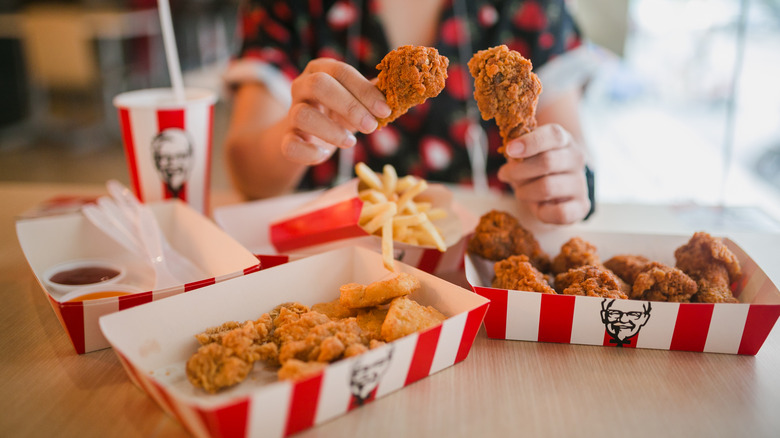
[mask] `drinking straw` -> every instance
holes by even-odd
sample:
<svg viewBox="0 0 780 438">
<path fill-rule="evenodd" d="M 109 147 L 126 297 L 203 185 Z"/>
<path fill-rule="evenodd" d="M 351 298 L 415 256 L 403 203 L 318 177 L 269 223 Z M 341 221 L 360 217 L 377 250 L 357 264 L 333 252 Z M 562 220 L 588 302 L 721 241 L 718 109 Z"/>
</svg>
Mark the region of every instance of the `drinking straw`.
<svg viewBox="0 0 780 438">
<path fill-rule="evenodd" d="M 160 18 L 164 46 L 168 67 L 170 77 L 176 101 L 180 103 L 185 101 L 184 90 L 181 71 L 172 23 L 169 2 L 168 0 L 158 0 L 158 7 Z"/>
</svg>

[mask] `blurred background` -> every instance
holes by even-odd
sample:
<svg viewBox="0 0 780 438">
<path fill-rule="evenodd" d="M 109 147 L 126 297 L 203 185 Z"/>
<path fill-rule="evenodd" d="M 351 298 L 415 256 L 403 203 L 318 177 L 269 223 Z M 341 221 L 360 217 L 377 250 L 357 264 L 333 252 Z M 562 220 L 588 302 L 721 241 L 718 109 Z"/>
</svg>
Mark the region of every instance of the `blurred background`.
<svg viewBox="0 0 780 438">
<path fill-rule="evenodd" d="M 586 135 L 592 150 L 597 179 L 597 199 L 602 202 L 671 203 L 694 220 L 702 209 L 716 210 L 732 222 L 744 221 L 780 232 L 780 59 L 780 0 L 575 0 L 568 2 L 596 55 L 582 110 Z M 127 183 L 128 177 L 112 97 L 125 90 L 169 86 L 155 0 L 98 0 L 42 1 L 0 0 L 0 181 L 102 183 L 111 177 Z M 215 114 L 212 186 L 216 189 L 231 188 L 221 153 L 229 114 L 229 98 L 221 88 L 220 76 L 238 44 L 237 11 L 240 0 L 170 0 L 185 85 L 207 87 L 222 92 Z"/>
</svg>

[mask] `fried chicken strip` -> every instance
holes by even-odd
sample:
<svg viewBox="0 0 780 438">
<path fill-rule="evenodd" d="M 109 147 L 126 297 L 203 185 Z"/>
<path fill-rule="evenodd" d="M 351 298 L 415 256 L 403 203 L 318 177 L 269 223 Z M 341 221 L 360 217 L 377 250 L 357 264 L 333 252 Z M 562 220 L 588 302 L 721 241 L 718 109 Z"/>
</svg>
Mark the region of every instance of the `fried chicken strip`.
<svg viewBox="0 0 780 438">
<path fill-rule="evenodd" d="M 404 45 L 388 53 L 377 66 L 379 73 L 376 85 L 385 96 L 386 100 L 392 111 L 388 117 L 378 119 L 380 129 L 407 112 L 410 108 L 438 95 L 443 90 L 447 78 L 448 58 L 441 56 L 435 48 L 420 46 Z"/>
<path fill-rule="evenodd" d="M 542 90 L 542 85 L 537 75 L 532 72 L 532 63 L 518 52 L 510 50 L 505 44 L 476 52 L 468 63 L 469 70 L 474 78 L 474 95 L 483 119 L 487 120 L 494 118 L 499 129 L 504 145 L 510 140 L 532 131 L 537 125 L 535 114 L 539 96 Z"/>
</svg>

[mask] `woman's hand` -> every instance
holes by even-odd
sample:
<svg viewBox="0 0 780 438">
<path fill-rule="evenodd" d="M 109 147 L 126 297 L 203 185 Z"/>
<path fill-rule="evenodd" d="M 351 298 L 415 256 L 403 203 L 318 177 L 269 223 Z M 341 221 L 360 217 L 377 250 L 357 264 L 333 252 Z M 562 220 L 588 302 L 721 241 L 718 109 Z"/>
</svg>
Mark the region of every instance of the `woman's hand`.
<svg viewBox="0 0 780 438">
<path fill-rule="evenodd" d="M 585 169 L 586 156 L 584 148 L 576 142 L 571 134 L 558 124 L 551 123 L 537 127 L 534 131 L 511 141 L 506 144 L 506 153 L 509 161 L 499 169 L 498 178 L 512 187 L 517 200 L 527 205 L 531 212 L 542 222 L 557 224 L 569 224 L 583 219 L 590 210 L 590 204 Z"/>
<path fill-rule="evenodd" d="M 287 128 L 282 138 L 281 151 L 287 158 L 300 164 L 313 165 L 325 161 L 339 148 L 349 148 L 356 144 L 355 132 L 372 133 L 377 127 L 376 117 L 387 117 L 391 111 L 383 95 L 376 86 L 348 64 L 328 58 L 321 58 L 310 61 L 304 71 L 291 84 L 292 103 L 287 115 Z"/>
</svg>

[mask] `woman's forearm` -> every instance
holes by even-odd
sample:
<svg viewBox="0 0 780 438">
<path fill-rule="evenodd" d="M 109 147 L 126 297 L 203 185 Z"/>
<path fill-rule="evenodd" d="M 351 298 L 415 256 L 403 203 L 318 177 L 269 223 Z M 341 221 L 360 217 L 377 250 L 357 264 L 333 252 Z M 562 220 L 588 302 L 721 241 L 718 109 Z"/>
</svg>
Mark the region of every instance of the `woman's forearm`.
<svg viewBox="0 0 780 438">
<path fill-rule="evenodd" d="M 262 84 L 247 84 L 240 87 L 236 92 L 233 103 L 233 112 L 225 144 L 226 161 L 235 187 L 245 196 L 250 199 L 258 199 L 287 193 L 295 189 L 307 167 L 289 160 L 283 156 L 281 148 L 282 138 L 286 129 L 286 108 L 272 97 Z"/>
</svg>

